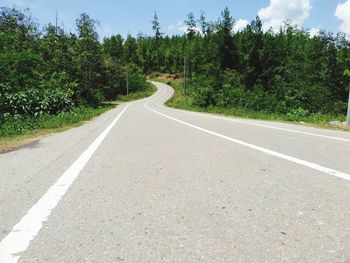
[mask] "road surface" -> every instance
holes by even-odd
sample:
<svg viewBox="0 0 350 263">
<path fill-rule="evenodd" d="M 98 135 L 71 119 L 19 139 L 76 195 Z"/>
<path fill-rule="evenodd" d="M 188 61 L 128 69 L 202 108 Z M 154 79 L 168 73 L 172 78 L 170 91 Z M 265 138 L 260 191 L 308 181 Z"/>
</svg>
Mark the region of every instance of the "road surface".
<svg viewBox="0 0 350 263">
<path fill-rule="evenodd" d="M 166 108 L 163 104 L 173 93 L 168 85 L 156 83 L 158 90 L 152 97 L 120 106 L 81 127 L 50 136 L 19 150 L 0 155 L 0 262 L 233 262 L 350 262 L 350 133 L 327 130 L 282 123 L 220 117 Z"/>
</svg>

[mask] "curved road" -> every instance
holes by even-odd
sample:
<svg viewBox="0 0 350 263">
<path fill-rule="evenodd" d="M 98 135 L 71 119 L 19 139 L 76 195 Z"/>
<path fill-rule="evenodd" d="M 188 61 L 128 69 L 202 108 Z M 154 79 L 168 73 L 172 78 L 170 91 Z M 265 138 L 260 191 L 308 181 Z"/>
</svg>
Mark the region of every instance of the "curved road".
<svg viewBox="0 0 350 263">
<path fill-rule="evenodd" d="M 155 83 L 159 89 L 152 97 L 120 106 L 81 127 L 48 137 L 26 147 L 0 156 L 0 262 L 230 262 L 350 262 L 350 133 L 281 123 L 221 117 L 166 108 L 163 104 L 172 94 L 172 89 L 165 84 Z"/>
</svg>

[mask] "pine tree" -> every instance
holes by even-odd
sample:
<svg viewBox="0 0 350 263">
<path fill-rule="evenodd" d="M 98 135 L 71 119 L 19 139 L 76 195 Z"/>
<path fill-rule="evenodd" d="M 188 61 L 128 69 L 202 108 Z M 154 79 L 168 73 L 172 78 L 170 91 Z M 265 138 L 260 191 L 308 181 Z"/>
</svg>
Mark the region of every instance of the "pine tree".
<svg viewBox="0 0 350 263">
<path fill-rule="evenodd" d="M 159 73 L 160 71 L 160 44 L 162 37 L 163 34 L 161 32 L 160 23 L 156 12 L 154 12 L 154 18 L 152 22 L 152 28 L 155 34 L 156 47 L 157 51 L 157 67 Z"/>
<path fill-rule="evenodd" d="M 195 16 L 194 16 L 193 12 L 190 12 L 187 16 L 187 20 L 185 20 L 185 24 L 187 27 L 186 31 L 187 33 L 187 37 L 191 40 L 196 36 L 197 32 Z"/>
<path fill-rule="evenodd" d="M 229 9 L 226 7 L 223 11 L 220 19 L 217 25 L 217 41 L 219 48 L 221 64 L 222 69 L 228 68 L 233 69 L 238 68 L 238 62 L 237 51 L 235 45 L 232 31 L 235 21 L 231 16 Z"/>
</svg>

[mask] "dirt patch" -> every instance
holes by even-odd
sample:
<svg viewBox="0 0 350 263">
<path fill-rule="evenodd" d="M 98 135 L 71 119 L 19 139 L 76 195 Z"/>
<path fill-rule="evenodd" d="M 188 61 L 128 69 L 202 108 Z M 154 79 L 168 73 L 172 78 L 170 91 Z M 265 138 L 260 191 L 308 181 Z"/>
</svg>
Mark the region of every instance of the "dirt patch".
<svg viewBox="0 0 350 263">
<path fill-rule="evenodd" d="M 165 81 L 175 80 L 180 78 L 182 77 L 178 74 L 174 74 L 164 73 L 166 74 L 161 74 L 156 76 L 157 79 Z"/>
<path fill-rule="evenodd" d="M 0 142 L 0 154 L 2 154 L 18 150 L 27 148 L 29 149 L 38 148 L 40 141 L 40 140 L 42 136 L 37 136 L 39 137 L 29 138 L 25 138 L 10 140 L 7 142 Z"/>
</svg>

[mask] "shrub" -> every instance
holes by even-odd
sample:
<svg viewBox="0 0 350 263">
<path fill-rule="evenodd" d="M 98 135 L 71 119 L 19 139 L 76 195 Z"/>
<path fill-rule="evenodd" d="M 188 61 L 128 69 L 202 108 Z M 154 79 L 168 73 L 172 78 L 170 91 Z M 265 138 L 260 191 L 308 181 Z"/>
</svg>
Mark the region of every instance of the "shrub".
<svg viewBox="0 0 350 263">
<path fill-rule="evenodd" d="M 291 110 L 291 111 L 287 113 L 287 116 L 288 120 L 295 121 L 301 120 L 302 119 L 308 116 L 309 116 L 309 111 L 299 107 L 299 108 Z"/>
<path fill-rule="evenodd" d="M 252 90 L 247 91 L 245 101 L 245 108 L 252 110 L 258 111 L 273 112 L 275 111 L 275 107 L 278 103 L 276 96 L 272 93 L 264 90 L 262 86 L 260 85 L 255 85 Z"/>
<path fill-rule="evenodd" d="M 191 85 L 192 91 L 193 89 L 193 94 L 194 104 L 203 107 L 207 108 L 211 106 L 215 106 L 217 102 L 217 98 L 218 94 L 215 90 L 214 83 L 215 82 L 213 78 L 207 78 L 203 76 L 199 76 L 192 80 Z"/>
<path fill-rule="evenodd" d="M 20 115 L 25 116 L 36 117 L 43 114 L 57 114 L 61 112 L 68 111 L 72 108 L 73 104 L 72 97 L 72 90 L 76 84 L 68 81 L 64 73 L 54 73 L 49 80 L 43 80 L 39 88 L 28 88 L 24 90 L 12 92 L 14 89 L 5 84 L 0 85 L 0 109 L 2 114 L 2 118 L 6 118 L 10 116 L 16 116 Z"/>
</svg>

